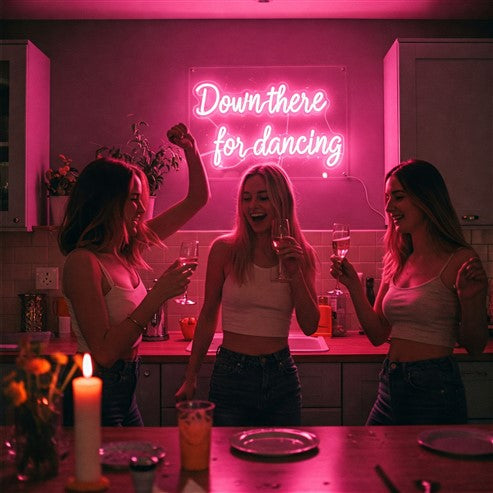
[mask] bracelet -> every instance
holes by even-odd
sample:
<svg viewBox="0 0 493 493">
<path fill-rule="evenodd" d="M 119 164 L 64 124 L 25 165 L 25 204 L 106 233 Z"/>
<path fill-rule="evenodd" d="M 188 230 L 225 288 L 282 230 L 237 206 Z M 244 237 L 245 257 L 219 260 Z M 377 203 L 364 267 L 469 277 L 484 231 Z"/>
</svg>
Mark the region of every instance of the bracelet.
<svg viewBox="0 0 493 493">
<path fill-rule="evenodd" d="M 137 326 L 142 332 L 146 332 L 147 330 L 147 326 L 145 326 L 140 323 L 136 320 L 130 316 L 127 316 L 128 321 L 129 320 Z"/>
</svg>

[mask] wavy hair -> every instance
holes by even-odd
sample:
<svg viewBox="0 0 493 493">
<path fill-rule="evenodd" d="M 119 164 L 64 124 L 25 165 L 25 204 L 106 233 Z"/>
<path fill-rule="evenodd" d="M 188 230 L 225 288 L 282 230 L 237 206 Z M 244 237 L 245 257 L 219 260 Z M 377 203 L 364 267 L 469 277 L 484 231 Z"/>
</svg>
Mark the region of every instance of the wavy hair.
<svg viewBox="0 0 493 493">
<path fill-rule="evenodd" d="M 109 158 L 100 158 L 88 164 L 81 173 L 68 202 L 66 213 L 59 232 L 58 241 L 62 253 L 66 255 L 76 248 L 83 248 L 96 252 L 107 251 L 110 247 L 115 254 L 127 262 L 130 266 L 149 268 L 142 256 L 143 250 L 152 245 L 158 245 L 162 243 L 156 234 L 146 226 L 145 222 L 138 222 L 136 235 L 129 235 L 124 221 L 124 207 L 129 195 L 131 179 L 136 175 L 142 182 L 142 202 L 147 205 L 149 198 L 149 188 L 146 176 L 138 167 L 120 160 Z"/>
<path fill-rule="evenodd" d="M 304 251 L 304 268 L 311 273 L 316 269 L 314 252 L 302 233 L 297 215 L 292 183 L 286 173 L 279 166 L 272 164 L 254 165 L 248 169 L 241 178 L 237 199 L 235 224 L 232 232 L 226 236 L 232 247 L 232 274 L 234 279 L 241 284 L 251 275 L 254 255 L 255 234 L 242 212 L 242 197 L 245 184 L 248 179 L 257 175 L 263 177 L 265 181 L 267 194 L 272 205 L 276 218 L 288 218 L 290 225 L 291 234 L 298 242 Z"/>
<path fill-rule="evenodd" d="M 413 204 L 423 212 L 426 222 L 428 233 L 438 249 L 451 252 L 460 247 L 471 247 L 466 241 L 456 212 L 452 204 L 444 179 L 436 167 L 430 163 L 422 160 L 412 159 L 401 163 L 392 169 L 386 174 L 385 183 L 393 176 L 397 178 Z M 389 280 L 401 271 L 405 262 L 413 251 L 412 239 L 410 234 L 403 234 L 397 231 L 393 222 L 388 220 L 389 224 L 384 239 L 386 250 L 383 261 L 384 267 L 383 275 L 385 280 Z"/>
</svg>

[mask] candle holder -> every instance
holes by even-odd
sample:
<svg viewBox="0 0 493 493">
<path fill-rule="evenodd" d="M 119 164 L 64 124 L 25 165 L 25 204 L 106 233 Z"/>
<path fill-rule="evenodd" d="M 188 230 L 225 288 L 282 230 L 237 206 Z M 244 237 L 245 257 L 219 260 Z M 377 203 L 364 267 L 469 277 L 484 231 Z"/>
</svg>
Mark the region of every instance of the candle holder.
<svg viewBox="0 0 493 493">
<path fill-rule="evenodd" d="M 105 476 L 101 476 L 101 478 L 97 481 L 92 482 L 78 481 L 75 477 L 71 477 L 70 476 L 65 488 L 67 492 L 99 492 L 104 491 L 108 489 L 110 484 L 109 480 Z"/>
</svg>

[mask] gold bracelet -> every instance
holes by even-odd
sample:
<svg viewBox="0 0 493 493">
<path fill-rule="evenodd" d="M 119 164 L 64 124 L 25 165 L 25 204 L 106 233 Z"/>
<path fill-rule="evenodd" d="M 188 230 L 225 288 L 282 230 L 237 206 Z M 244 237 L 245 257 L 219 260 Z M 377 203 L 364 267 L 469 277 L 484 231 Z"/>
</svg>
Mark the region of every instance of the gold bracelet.
<svg viewBox="0 0 493 493">
<path fill-rule="evenodd" d="M 129 320 L 137 326 L 142 332 L 146 332 L 147 330 L 147 326 L 145 326 L 140 323 L 136 320 L 130 316 L 127 316 L 128 321 Z"/>
</svg>

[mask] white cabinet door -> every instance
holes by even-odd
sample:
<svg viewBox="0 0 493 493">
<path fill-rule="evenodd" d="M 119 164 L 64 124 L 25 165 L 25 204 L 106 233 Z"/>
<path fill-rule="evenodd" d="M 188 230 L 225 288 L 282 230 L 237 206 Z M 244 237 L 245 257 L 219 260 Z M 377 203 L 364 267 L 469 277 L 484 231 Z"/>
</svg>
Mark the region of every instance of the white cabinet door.
<svg viewBox="0 0 493 493">
<path fill-rule="evenodd" d="M 414 157 L 434 163 L 443 175 L 462 225 L 493 226 L 493 40 L 454 39 L 396 40 L 384 59 L 385 168 L 386 172 L 401 161 Z"/>
<path fill-rule="evenodd" d="M 27 40 L 0 41 L 0 228 L 5 231 L 31 231 L 33 226 L 44 223 L 46 209 L 46 195 L 43 178 L 44 171 L 49 167 L 50 105 L 50 61 L 38 48 Z"/>
</svg>

